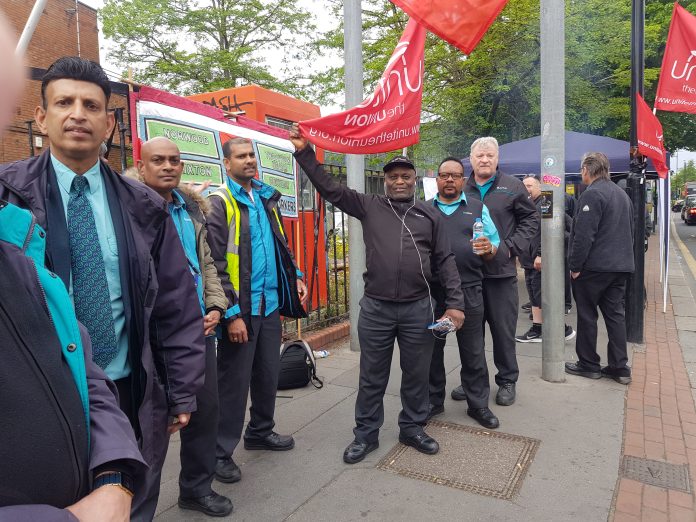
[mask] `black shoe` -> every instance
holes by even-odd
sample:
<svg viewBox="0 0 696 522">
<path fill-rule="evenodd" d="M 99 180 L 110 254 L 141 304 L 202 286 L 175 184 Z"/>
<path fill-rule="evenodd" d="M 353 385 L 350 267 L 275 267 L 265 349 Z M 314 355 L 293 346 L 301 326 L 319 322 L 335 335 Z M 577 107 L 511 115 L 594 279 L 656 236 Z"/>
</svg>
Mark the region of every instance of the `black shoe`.
<svg viewBox="0 0 696 522">
<path fill-rule="evenodd" d="M 527 302 L 520 307 L 523 311 L 527 312 L 531 311 L 532 305 L 531 307 L 531 302 Z"/>
<path fill-rule="evenodd" d="M 566 306 L 565 311 L 565 315 L 569 315 L 570 309 L 571 311 L 572 306 Z"/>
<path fill-rule="evenodd" d="M 292 436 L 286 435 L 281 435 L 272 431 L 269 435 L 263 438 L 244 438 L 244 448 L 248 450 L 260 450 L 283 451 L 294 449 L 294 440 Z"/>
<path fill-rule="evenodd" d="M 496 404 L 503 406 L 507 406 L 511 405 L 515 402 L 516 396 L 516 387 L 515 383 L 505 383 L 500 386 L 496 396 Z"/>
<path fill-rule="evenodd" d="M 399 433 L 399 441 L 404 444 L 412 447 L 422 453 L 430 455 L 436 454 L 439 450 L 439 444 L 433 438 L 429 436 L 423 431 L 411 436 L 406 436 Z"/>
<path fill-rule="evenodd" d="M 451 391 L 451 398 L 456 401 L 463 401 L 467 400 L 467 397 L 465 392 L 463 388 L 463 386 L 459 385 Z"/>
<path fill-rule="evenodd" d="M 443 405 L 434 406 L 433 404 L 429 404 L 429 409 L 428 414 L 426 420 L 430 420 L 433 417 L 442 414 L 445 410 Z"/>
<path fill-rule="evenodd" d="M 354 464 L 361 461 L 371 452 L 379 447 L 379 442 L 377 441 L 373 443 L 366 443 L 355 440 L 349 444 L 344 451 L 343 458 L 344 462 L 348 464 Z"/>
<path fill-rule="evenodd" d="M 491 429 L 495 429 L 499 427 L 499 420 L 492 412 L 487 406 L 483 408 L 468 408 L 467 413 L 470 417 L 474 419 L 481 425 L 486 428 Z"/>
<path fill-rule="evenodd" d="M 178 502 L 178 506 L 182 509 L 199 511 L 209 516 L 216 517 L 224 517 L 229 515 L 233 510 L 233 506 L 230 499 L 213 491 L 211 494 L 202 497 L 192 498 L 179 497 Z"/>
<path fill-rule="evenodd" d="M 517 342 L 526 343 L 542 343 L 542 334 L 541 330 L 537 330 L 532 326 L 528 331 L 521 335 L 516 336 L 515 339 Z"/>
<path fill-rule="evenodd" d="M 611 368 L 608 366 L 604 366 L 606 367 L 601 368 L 601 376 L 604 377 L 610 378 L 623 385 L 627 385 L 630 384 L 632 379 L 629 367 L 620 368 L 620 369 Z"/>
<path fill-rule="evenodd" d="M 235 483 L 241 481 L 241 470 L 231 458 L 222 459 L 218 458 L 216 463 L 215 476 L 218 481 L 225 483 Z"/>
<path fill-rule="evenodd" d="M 601 372 L 599 371 L 588 369 L 583 366 L 579 363 L 565 362 L 565 372 L 569 374 L 576 375 L 592 379 L 601 379 Z"/>
<path fill-rule="evenodd" d="M 565 325 L 565 331 L 564 333 L 566 341 L 573 340 L 571 339 L 575 338 L 576 334 L 575 330 L 569 325 Z"/>
</svg>

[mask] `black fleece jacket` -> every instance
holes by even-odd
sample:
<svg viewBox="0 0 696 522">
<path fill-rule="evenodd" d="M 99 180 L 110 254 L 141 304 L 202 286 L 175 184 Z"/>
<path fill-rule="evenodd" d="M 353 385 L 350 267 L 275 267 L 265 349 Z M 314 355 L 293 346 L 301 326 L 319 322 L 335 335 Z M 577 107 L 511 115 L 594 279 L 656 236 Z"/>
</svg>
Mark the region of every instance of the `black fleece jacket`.
<svg viewBox="0 0 696 522">
<path fill-rule="evenodd" d="M 612 181 L 607 179 L 597 179 L 583 192 L 578 200 L 569 242 L 569 267 L 572 272 L 592 271 L 601 272 L 623 272 L 632 273 L 634 269 L 633 234 L 633 207 L 628 195 Z"/>
<path fill-rule="evenodd" d="M 433 206 L 420 201 L 394 201 L 382 195 L 362 194 L 341 185 L 327 174 L 309 146 L 301 151 L 296 152 L 294 156 L 322 197 L 350 215 L 361 221 L 366 249 L 365 295 L 377 299 L 398 302 L 411 302 L 427 297 L 429 293 L 428 285 L 433 282 L 433 272 L 438 274 L 440 284 L 445 290 L 445 307 L 464 311 L 463 293 L 454 255 L 440 217 L 440 211 Z"/>
<path fill-rule="evenodd" d="M 492 261 L 485 263 L 484 268 L 484 278 L 502 278 L 516 275 L 515 257 L 529 251 L 530 245 L 538 231 L 540 224 L 537 210 L 524 184 L 517 178 L 498 172 L 486 195 L 482 198 L 472 173 L 467 180 L 464 190 L 467 196 L 482 200 L 487 207 L 492 218 L 498 230 L 501 241 L 496 255 Z"/>
</svg>

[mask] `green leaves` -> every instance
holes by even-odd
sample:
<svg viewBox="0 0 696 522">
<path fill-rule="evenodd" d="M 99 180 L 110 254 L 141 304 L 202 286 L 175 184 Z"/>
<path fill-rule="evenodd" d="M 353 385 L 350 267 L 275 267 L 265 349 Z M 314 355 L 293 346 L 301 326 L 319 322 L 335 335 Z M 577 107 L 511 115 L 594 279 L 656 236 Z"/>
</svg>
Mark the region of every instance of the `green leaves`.
<svg viewBox="0 0 696 522">
<path fill-rule="evenodd" d="M 301 94 L 304 75 L 296 66 L 292 70 L 287 62 L 269 67 L 263 56 L 289 53 L 298 60 L 308 60 L 310 55 L 307 39 L 311 40 L 315 28 L 312 16 L 289 0 L 207 0 L 200 2 L 192 0 L 107 0 L 100 14 L 105 36 L 115 43 L 111 57 L 124 68 L 132 67 L 135 80 L 181 94 L 209 91 L 252 83 L 291 94 Z"/>
</svg>

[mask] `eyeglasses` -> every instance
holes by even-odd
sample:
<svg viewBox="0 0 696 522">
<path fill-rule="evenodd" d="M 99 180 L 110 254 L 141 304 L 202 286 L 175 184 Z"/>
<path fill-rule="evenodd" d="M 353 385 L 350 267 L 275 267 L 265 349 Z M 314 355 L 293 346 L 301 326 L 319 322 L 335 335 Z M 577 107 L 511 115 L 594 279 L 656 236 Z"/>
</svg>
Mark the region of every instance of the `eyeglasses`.
<svg viewBox="0 0 696 522">
<path fill-rule="evenodd" d="M 463 174 L 459 173 L 444 172 L 440 172 L 439 171 L 438 176 L 441 180 L 446 180 L 450 178 L 455 181 L 460 180 L 463 178 Z"/>
</svg>

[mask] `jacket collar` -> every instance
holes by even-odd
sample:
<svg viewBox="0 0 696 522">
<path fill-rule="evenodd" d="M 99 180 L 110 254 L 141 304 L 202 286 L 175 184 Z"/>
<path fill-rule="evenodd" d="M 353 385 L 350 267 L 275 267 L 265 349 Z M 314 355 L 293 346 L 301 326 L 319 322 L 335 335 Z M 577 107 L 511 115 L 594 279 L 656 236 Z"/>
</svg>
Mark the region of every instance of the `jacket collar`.
<svg viewBox="0 0 696 522">
<path fill-rule="evenodd" d="M 500 180 L 504 175 L 498 168 L 494 175 L 492 183 L 488 191 L 493 190 L 497 187 L 500 182 Z M 472 172 L 467 179 L 466 184 L 468 186 L 478 188 L 473 171 Z"/>
<path fill-rule="evenodd" d="M 189 216 L 193 219 L 202 223 L 205 222 L 205 217 L 209 211 L 209 203 L 198 193 L 183 186 L 179 186 L 173 191 L 180 196 L 184 203 Z"/>
<path fill-rule="evenodd" d="M 267 200 L 274 199 L 280 199 L 280 194 L 276 189 L 255 178 L 251 180 L 252 190 L 256 191 L 262 198 Z M 226 179 L 226 185 L 229 189 L 234 197 L 239 201 L 239 197 L 246 194 L 246 192 L 242 186 L 227 176 Z"/>
<path fill-rule="evenodd" d="M 155 230 L 168 214 L 164 200 L 157 194 L 143 184 L 115 173 L 106 163 L 100 162 L 100 167 L 103 181 L 107 186 L 107 190 L 114 190 L 122 208 L 145 234 L 150 230 Z M 39 156 L 15 162 L 5 166 L 0 175 L 0 182 L 19 197 L 31 211 L 42 226 L 46 223 L 46 208 L 48 173 L 50 164 L 50 150 L 46 150 Z"/>
<path fill-rule="evenodd" d="M 15 246 L 41 266 L 43 266 L 45 253 L 45 234 L 32 215 L 29 211 L 3 201 L 0 204 L 0 240 L 11 244 Z"/>
</svg>

